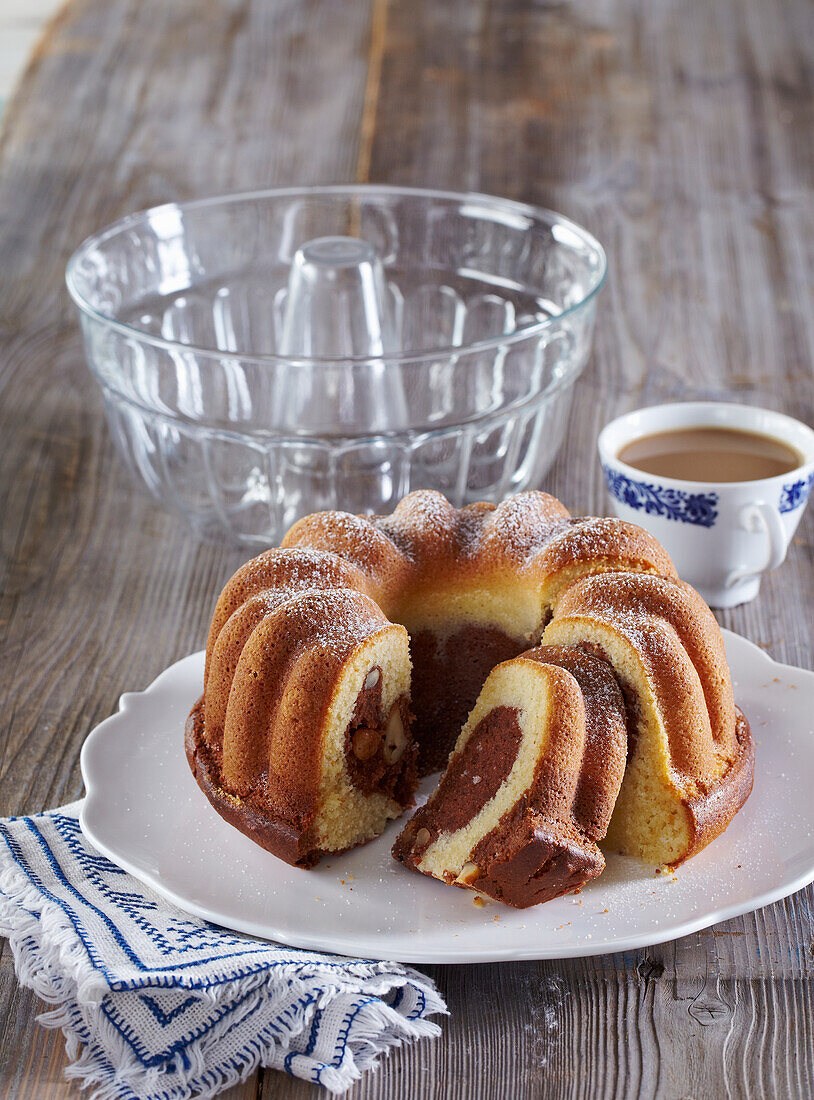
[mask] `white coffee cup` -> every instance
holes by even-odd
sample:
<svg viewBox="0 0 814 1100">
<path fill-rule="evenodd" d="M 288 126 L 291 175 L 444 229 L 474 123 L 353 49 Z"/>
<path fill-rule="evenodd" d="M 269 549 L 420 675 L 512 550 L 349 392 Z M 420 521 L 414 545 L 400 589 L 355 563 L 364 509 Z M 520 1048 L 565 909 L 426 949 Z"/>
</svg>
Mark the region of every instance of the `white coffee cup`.
<svg viewBox="0 0 814 1100">
<path fill-rule="evenodd" d="M 692 584 L 710 605 L 725 608 L 753 600 L 758 593 L 762 574 L 781 565 L 814 483 L 814 431 L 803 423 L 776 411 L 736 404 L 712 402 L 690 402 L 642 408 L 615 419 L 604 428 L 598 438 L 599 455 L 616 515 L 645 527 L 667 548 L 682 578 Z M 772 436 L 801 454 L 801 465 L 789 473 L 759 480 L 730 482 L 702 482 L 681 480 L 645 473 L 619 460 L 618 455 L 633 440 L 656 433 L 690 427 L 724 427 Z"/>
</svg>

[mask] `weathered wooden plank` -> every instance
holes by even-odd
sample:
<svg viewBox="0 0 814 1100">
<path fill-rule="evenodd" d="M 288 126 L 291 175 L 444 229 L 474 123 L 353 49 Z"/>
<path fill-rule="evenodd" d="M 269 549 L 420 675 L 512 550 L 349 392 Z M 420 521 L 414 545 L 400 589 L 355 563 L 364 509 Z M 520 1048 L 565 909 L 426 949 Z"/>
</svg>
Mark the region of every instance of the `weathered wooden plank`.
<svg viewBox="0 0 814 1100">
<path fill-rule="evenodd" d="M 274 4 L 74 0 L 51 30 L 7 114 L 0 152 L 0 428 L 4 441 L 0 498 L 4 579 L 0 813 L 39 808 L 79 794 L 78 748 L 87 729 L 112 709 L 121 690 L 138 687 L 203 639 L 213 595 L 240 556 L 192 543 L 177 523 L 134 495 L 113 460 L 61 283 L 61 264 L 85 233 L 129 209 L 164 200 L 259 185 L 361 179 L 481 189 L 552 205 L 588 224 L 608 247 L 612 274 L 602 303 L 593 367 L 580 382 L 570 436 L 545 485 L 578 511 L 605 508 L 592 442 L 602 422 L 628 406 L 665 399 L 729 395 L 814 419 L 812 58 L 814 10 L 802 1 L 728 0 L 713 6 L 607 0 L 600 5 L 372 0 L 370 6 L 276 0 Z M 639 952 L 563 963 L 430 968 L 453 1009 L 442 1040 L 397 1052 L 350 1097 L 571 1097 L 803 1096 L 813 1094 L 811 889 L 778 905 L 684 940 Z M 768 579 L 758 602 L 720 617 L 783 661 L 811 664 L 814 514 L 808 514 L 783 569 Z M 67 1096 L 59 1081 L 61 1041 L 32 1023 L 37 999 L 15 987 L 6 950 L 0 958 L 0 1082 L 14 1096 Z M 231 1095 L 304 1098 L 319 1091 L 267 1071 Z"/>
</svg>

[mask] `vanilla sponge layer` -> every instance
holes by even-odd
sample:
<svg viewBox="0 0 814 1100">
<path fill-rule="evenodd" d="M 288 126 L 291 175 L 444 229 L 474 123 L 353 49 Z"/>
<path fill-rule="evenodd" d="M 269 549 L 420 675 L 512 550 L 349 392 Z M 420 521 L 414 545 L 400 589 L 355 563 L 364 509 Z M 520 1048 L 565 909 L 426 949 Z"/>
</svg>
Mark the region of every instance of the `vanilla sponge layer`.
<svg viewBox="0 0 814 1100">
<path fill-rule="evenodd" d="M 412 635 L 427 629 L 441 639 L 454 634 L 466 626 L 484 627 L 499 630 L 521 642 L 532 642 L 538 633 L 542 615 L 538 585 L 508 585 L 496 583 L 493 587 L 456 587 L 413 594 L 408 602 L 393 609 L 390 617 L 403 624 Z"/>
<path fill-rule="evenodd" d="M 322 749 L 322 771 L 318 801 L 319 809 L 313 824 L 314 846 L 327 851 L 340 851 L 378 836 L 390 820 L 402 815 L 403 807 L 387 795 L 377 792 L 365 794 L 352 784 L 346 765 L 345 736 L 366 677 L 372 668 L 380 666 L 382 674 L 382 713 L 386 716 L 398 698 L 409 695 L 411 671 L 408 634 L 402 626 L 391 624 L 366 639 L 357 646 L 343 668 L 334 691 L 324 727 Z"/>
</svg>

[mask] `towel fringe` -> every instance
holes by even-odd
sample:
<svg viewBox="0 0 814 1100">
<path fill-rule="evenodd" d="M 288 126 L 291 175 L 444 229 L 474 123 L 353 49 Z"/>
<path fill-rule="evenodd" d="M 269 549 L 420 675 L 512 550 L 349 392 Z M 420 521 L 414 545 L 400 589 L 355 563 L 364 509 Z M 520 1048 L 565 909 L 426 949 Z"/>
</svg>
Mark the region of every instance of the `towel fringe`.
<svg viewBox="0 0 814 1100">
<path fill-rule="evenodd" d="M 349 960 L 340 967 L 321 965 L 318 956 L 263 969 L 199 989 L 186 973 L 170 968 L 159 979 L 153 972 L 125 983 L 112 983 L 95 963 L 66 910 L 47 896 L 42 887 L 0 848 L 0 933 L 9 938 L 19 982 L 53 1007 L 37 1017 L 42 1026 L 61 1029 L 70 1063 L 64 1075 L 89 1090 L 88 1100 L 183 1100 L 194 1095 L 204 1100 L 249 1077 L 259 1066 L 273 1066 L 317 1082 L 333 1093 L 344 1092 L 367 1071 L 378 1068 L 381 1056 L 409 1041 L 440 1035 L 440 1026 L 424 1017 L 448 1012 L 439 994 L 428 977 L 398 964 Z M 148 1066 L 137 1053 L 136 1036 L 129 1035 L 104 1011 L 115 999 L 150 991 L 157 996 L 194 990 L 196 1000 L 209 1006 L 216 1021 L 175 1053 Z M 349 1021 L 336 1060 L 321 1062 L 316 1051 L 297 1052 L 296 1043 L 314 1026 L 316 1013 L 339 1010 L 346 1005 Z M 386 1001 L 410 989 L 421 1002 L 413 1019 Z M 229 1046 L 241 1027 L 244 1041 Z"/>
</svg>

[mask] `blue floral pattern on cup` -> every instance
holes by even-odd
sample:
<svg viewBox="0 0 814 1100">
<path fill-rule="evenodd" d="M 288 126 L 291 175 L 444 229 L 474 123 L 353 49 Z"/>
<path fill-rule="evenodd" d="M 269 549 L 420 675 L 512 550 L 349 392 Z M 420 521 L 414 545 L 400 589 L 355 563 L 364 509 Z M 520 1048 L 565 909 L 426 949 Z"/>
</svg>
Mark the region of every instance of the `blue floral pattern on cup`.
<svg viewBox="0 0 814 1100">
<path fill-rule="evenodd" d="M 793 511 L 804 504 L 808 498 L 814 484 L 814 471 L 808 477 L 789 483 L 785 483 L 782 488 L 778 509 L 781 513 Z"/>
<path fill-rule="evenodd" d="M 612 496 L 629 507 L 676 521 L 710 528 L 714 526 L 718 515 L 717 507 L 719 500 L 718 493 L 692 493 L 634 480 L 608 466 L 602 465 L 608 488 Z"/>
</svg>

